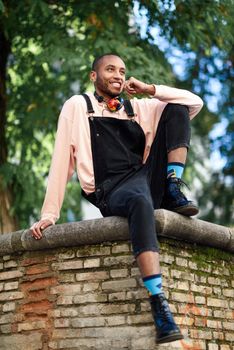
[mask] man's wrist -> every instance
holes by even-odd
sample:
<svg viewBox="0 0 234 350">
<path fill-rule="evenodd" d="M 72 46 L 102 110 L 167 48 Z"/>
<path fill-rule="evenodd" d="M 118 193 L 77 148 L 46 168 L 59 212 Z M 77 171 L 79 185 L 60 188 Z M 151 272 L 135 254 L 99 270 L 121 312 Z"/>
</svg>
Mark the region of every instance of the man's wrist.
<svg viewBox="0 0 234 350">
<path fill-rule="evenodd" d="M 151 84 L 147 84 L 145 83 L 144 91 L 143 93 L 154 96 L 156 93 L 156 89 L 155 85 Z"/>
</svg>

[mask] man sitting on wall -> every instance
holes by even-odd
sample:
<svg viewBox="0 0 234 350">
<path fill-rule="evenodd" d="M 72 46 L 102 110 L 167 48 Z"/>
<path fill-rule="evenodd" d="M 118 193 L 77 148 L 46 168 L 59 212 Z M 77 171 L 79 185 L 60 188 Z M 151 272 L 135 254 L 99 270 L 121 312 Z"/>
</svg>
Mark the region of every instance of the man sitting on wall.
<svg viewBox="0 0 234 350">
<path fill-rule="evenodd" d="M 94 60 L 90 77 L 96 92 L 72 96 L 63 106 L 60 116 L 46 194 L 43 206 L 41 219 L 31 227 L 33 238 L 40 239 L 44 229 L 58 220 L 64 196 L 66 184 L 72 175 L 76 166 L 84 197 L 99 208 L 104 216 L 116 215 L 127 217 L 134 256 L 138 264 L 144 284 L 149 293 L 152 312 L 156 328 L 156 341 L 159 344 L 173 341 L 184 338 L 175 323 L 162 289 L 162 279 L 159 260 L 159 247 L 155 230 L 154 209 L 162 207 L 189 216 L 197 214 L 199 209 L 193 202 L 188 200 L 181 191 L 182 176 L 190 141 L 190 121 L 202 108 L 202 99 L 188 91 L 156 84 L 147 84 L 132 77 L 125 81 L 126 68 L 122 59 L 116 54 L 106 54 Z M 124 100 L 119 96 L 123 90 L 130 95 L 140 94 L 149 95 L 151 98 Z"/>
</svg>

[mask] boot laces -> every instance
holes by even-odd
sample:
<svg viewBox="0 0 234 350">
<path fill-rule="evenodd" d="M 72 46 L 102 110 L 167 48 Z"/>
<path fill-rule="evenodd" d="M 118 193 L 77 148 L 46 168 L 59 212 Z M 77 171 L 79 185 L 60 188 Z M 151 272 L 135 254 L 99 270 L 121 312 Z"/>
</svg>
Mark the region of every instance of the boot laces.
<svg viewBox="0 0 234 350">
<path fill-rule="evenodd" d="M 178 178 L 177 178 L 175 184 L 178 185 L 174 187 L 174 191 L 181 197 L 185 199 L 186 199 L 186 197 L 181 190 L 181 186 L 184 185 L 189 189 L 189 187 L 182 179 Z"/>
<path fill-rule="evenodd" d="M 182 185 L 184 185 L 190 190 L 189 186 L 180 178 L 178 178 L 178 183 L 180 188 Z"/>
<path fill-rule="evenodd" d="M 173 322 L 172 317 L 172 315 L 168 305 L 165 299 L 164 299 L 160 305 L 160 313 L 163 319 L 168 322 L 168 321 Z"/>
</svg>

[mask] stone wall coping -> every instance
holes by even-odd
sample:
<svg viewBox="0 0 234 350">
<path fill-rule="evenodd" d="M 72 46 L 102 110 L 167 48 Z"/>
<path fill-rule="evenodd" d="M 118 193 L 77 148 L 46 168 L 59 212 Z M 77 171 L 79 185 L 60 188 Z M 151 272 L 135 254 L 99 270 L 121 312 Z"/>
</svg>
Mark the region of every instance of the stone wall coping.
<svg viewBox="0 0 234 350">
<path fill-rule="evenodd" d="M 83 245 L 98 244 L 110 241 L 125 241 L 130 239 L 129 234 L 127 221 L 125 218 L 113 216 L 109 217 L 55 225 L 51 226 L 44 230 L 42 240 L 35 240 L 32 236 L 29 229 L 22 230 L 10 233 L 0 235 L 0 256 L 18 252 L 26 251 L 43 250 L 52 248 L 78 246 Z M 159 236 L 170 238 L 177 240 L 189 242 L 216 248 L 234 253 L 234 229 L 204 221 L 199 219 L 186 217 L 176 213 L 162 209 L 157 209 L 155 213 L 156 230 Z"/>
</svg>

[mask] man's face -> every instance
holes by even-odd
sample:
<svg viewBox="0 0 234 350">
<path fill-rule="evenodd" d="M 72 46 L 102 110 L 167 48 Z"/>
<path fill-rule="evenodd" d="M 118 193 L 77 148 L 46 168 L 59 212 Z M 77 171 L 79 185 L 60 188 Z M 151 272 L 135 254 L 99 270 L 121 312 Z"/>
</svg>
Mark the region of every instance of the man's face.
<svg viewBox="0 0 234 350">
<path fill-rule="evenodd" d="M 118 96 L 122 91 L 124 86 L 125 78 L 125 63 L 117 56 L 111 55 L 103 57 L 99 63 L 98 67 L 96 72 L 92 71 L 91 73 L 91 77 L 94 83 L 97 93 L 105 98 L 110 98 Z"/>
</svg>

